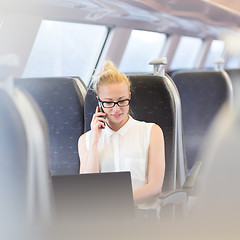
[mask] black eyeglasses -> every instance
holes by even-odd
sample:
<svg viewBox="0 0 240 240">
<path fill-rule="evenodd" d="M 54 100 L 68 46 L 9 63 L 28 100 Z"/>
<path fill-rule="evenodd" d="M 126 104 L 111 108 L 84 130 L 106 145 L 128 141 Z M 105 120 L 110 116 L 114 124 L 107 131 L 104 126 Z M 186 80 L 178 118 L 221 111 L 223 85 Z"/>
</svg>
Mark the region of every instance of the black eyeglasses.
<svg viewBox="0 0 240 240">
<path fill-rule="evenodd" d="M 101 98 L 98 98 L 98 101 L 100 101 L 103 107 L 106 108 L 113 108 L 116 104 L 120 107 L 125 107 L 129 105 L 130 101 L 130 99 L 126 99 L 117 101 L 118 102 L 110 101 L 103 101 L 99 99 Z"/>
</svg>

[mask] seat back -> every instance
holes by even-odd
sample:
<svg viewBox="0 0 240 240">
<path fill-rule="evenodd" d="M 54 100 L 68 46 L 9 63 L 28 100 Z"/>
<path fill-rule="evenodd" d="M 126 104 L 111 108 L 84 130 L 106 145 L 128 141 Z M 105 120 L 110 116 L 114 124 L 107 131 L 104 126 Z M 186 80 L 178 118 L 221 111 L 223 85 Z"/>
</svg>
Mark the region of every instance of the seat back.
<svg viewBox="0 0 240 240">
<path fill-rule="evenodd" d="M 165 177 L 163 187 L 163 191 L 175 189 L 177 185 L 177 160 L 178 156 L 177 137 L 177 110 L 176 93 L 176 89 L 171 79 L 167 76 L 162 77 L 154 75 L 129 75 L 127 76 L 131 83 L 131 94 L 130 113 L 134 119 L 158 124 L 163 130 L 165 142 L 165 152 L 166 164 Z M 96 93 L 90 88 L 87 93 L 85 101 L 85 131 L 90 130 L 90 123 L 97 104 Z M 182 185 L 181 180 L 178 185 Z"/>
<path fill-rule="evenodd" d="M 210 227 L 219 233 L 219 238 L 225 238 L 239 236 L 239 230 L 238 225 L 240 218 L 240 204 L 239 171 L 240 165 L 239 158 L 240 152 L 239 148 L 240 128 L 240 98 L 236 98 L 239 100 L 230 108 L 226 105 L 221 109 L 214 120 L 214 124 L 211 126 L 206 139 L 202 147 L 203 151 L 198 156 L 200 160 L 204 161 L 203 166 L 201 170 L 200 177 L 197 182 L 197 189 L 199 198 L 195 207 L 194 215 L 191 216 L 192 223 L 196 224 L 201 229 L 205 229 Z M 224 230 L 219 232 L 219 229 Z"/>
<path fill-rule="evenodd" d="M 188 169 L 191 169 L 196 161 L 199 148 L 216 114 L 226 101 L 231 102 L 232 90 L 232 86 L 229 78 L 225 72 L 221 71 L 212 71 L 179 71 L 173 73 L 172 78 L 178 89 L 180 95 L 182 108 L 183 136 Z"/>
<path fill-rule="evenodd" d="M 25 177 L 27 173 L 27 140 L 23 122 L 19 113 L 13 101 L 7 92 L 0 90 L 0 149 L 1 163 L 0 178 L 1 198 L 0 202 L 1 220 L 1 224 L 5 221 L 9 222 L 14 220 L 20 220 L 24 215 L 26 208 L 25 204 L 26 200 L 26 195 L 25 197 L 26 190 Z M 18 204 L 16 204 L 16 199 L 18 199 Z M 5 212 L 7 208 L 9 211 Z M 4 215 L 4 219 L 2 218 Z"/>
<path fill-rule="evenodd" d="M 0 89 L 0 127 L 1 131 L 0 138 L 1 170 L 0 178 L 1 194 L 0 206 L 1 210 L 1 216 L 0 221 L 6 224 L 10 224 L 25 226 L 28 224 L 40 224 L 50 222 L 51 216 L 51 204 L 49 184 L 48 163 L 48 155 L 49 155 L 47 130 L 45 120 L 37 105 L 32 98 L 15 87 L 9 92 Z"/>
<path fill-rule="evenodd" d="M 42 114 L 34 100 L 27 94 L 14 87 L 12 77 L 12 70 L 18 63 L 18 59 L 16 55 L 11 54 L 9 55 L 0 56 L 0 157 L 1 161 L 0 180 L 1 197 L 0 200 L 0 210 L 1 214 L 0 218 L 1 230 L 6 231 L 6 235 L 12 234 L 17 229 L 31 225 L 35 226 L 35 224 L 49 224 L 51 217 L 51 204 L 49 184 L 49 177 L 47 164 L 49 151 L 48 150 L 48 142 L 46 122 Z"/>
<path fill-rule="evenodd" d="M 61 77 L 59 78 L 35 78 L 15 79 L 15 84 L 20 87 L 28 91 L 36 101 L 44 115 L 47 121 L 48 127 L 50 146 L 50 154 L 49 167 L 51 175 L 72 174 L 78 174 L 79 170 L 79 161 L 77 143 L 79 136 L 83 133 L 84 127 L 83 121 L 84 121 L 83 113 L 84 101 L 86 90 L 86 88 L 82 81 L 78 78 L 68 77 Z"/>
</svg>

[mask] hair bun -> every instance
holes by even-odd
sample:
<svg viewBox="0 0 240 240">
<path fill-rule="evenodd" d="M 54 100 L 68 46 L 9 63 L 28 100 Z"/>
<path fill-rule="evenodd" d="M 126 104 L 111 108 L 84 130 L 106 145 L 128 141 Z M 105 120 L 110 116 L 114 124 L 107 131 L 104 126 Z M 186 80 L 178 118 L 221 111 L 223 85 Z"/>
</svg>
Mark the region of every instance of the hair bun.
<svg viewBox="0 0 240 240">
<path fill-rule="evenodd" d="M 114 65 L 111 61 L 106 61 L 103 68 L 103 72 L 107 71 L 111 69 L 112 70 L 116 70 L 116 69 Z"/>
<path fill-rule="evenodd" d="M 128 79 L 125 74 L 118 71 L 118 70 L 111 61 L 106 61 L 103 66 L 102 72 L 99 74 L 94 76 L 97 78 L 95 78 L 93 88 L 97 95 L 99 94 L 99 87 L 105 84 L 114 83 L 126 83 L 130 93 L 130 83 Z"/>
</svg>

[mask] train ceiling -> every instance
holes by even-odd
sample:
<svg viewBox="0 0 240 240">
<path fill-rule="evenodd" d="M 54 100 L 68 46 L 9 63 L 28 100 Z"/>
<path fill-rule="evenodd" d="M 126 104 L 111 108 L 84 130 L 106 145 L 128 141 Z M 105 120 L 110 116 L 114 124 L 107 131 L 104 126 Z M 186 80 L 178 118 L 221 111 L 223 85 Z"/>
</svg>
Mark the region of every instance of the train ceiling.
<svg viewBox="0 0 240 240">
<path fill-rule="evenodd" d="M 56 19 L 91 22 L 102 24 L 109 24 L 124 27 L 132 27 L 141 29 L 162 31 L 164 32 L 194 35 L 202 37 L 215 37 L 220 35 L 224 31 L 239 31 L 240 27 L 240 7 L 239 0 L 23 0 L 19 1 L 15 0 L 0 0 L 0 12 L 6 12 L 15 11 L 41 15 L 47 19 Z"/>
</svg>

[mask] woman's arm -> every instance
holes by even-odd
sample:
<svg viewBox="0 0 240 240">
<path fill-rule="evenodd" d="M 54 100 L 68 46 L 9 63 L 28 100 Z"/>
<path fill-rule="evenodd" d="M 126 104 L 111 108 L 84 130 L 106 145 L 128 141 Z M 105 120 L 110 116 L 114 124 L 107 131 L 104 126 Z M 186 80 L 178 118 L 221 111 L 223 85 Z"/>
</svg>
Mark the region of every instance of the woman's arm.
<svg viewBox="0 0 240 240">
<path fill-rule="evenodd" d="M 148 154 L 148 183 L 133 193 L 134 199 L 135 204 L 138 204 L 146 202 L 158 196 L 161 192 L 162 187 L 164 178 L 165 170 L 165 153 L 164 140 L 163 133 L 161 129 L 158 125 L 154 124 L 152 127 L 150 137 L 150 142 Z"/>
<path fill-rule="evenodd" d="M 100 171 L 98 155 L 98 143 L 100 139 L 102 130 L 102 127 L 104 127 L 104 122 L 106 122 L 105 118 L 104 120 L 105 113 L 99 112 L 97 107 L 94 115 L 93 116 L 91 123 L 91 130 L 90 145 L 89 150 L 87 149 L 86 142 L 86 133 L 82 135 L 79 139 L 78 144 L 78 150 L 80 161 L 80 174 L 83 173 L 96 173 Z"/>
</svg>

